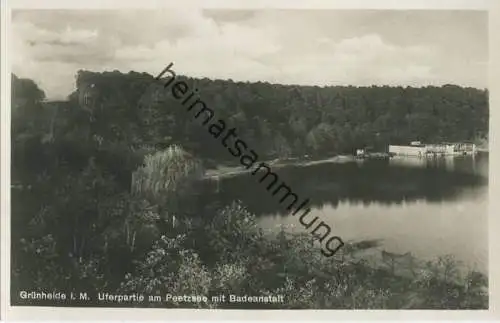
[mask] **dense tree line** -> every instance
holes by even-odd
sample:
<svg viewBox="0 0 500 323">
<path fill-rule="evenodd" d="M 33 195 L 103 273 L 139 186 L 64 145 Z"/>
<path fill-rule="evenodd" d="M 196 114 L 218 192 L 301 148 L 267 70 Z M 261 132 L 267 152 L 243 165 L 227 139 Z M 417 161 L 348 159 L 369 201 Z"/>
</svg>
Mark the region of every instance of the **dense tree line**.
<svg viewBox="0 0 500 323">
<path fill-rule="evenodd" d="M 247 83 L 219 80 L 185 78 L 191 89 L 198 88 L 200 98 L 217 113 L 217 117 L 238 130 L 238 137 L 242 138 L 263 156 L 270 158 L 296 156 L 311 154 L 319 157 L 350 153 L 361 147 L 373 147 L 379 150 L 385 150 L 388 144 L 406 144 L 414 140 L 426 142 L 457 141 L 478 141 L 488 136 L 488 91 L 449 85 L 438 87 L 430 86 L 421 88 L 378 86 L 367 87 L 343 86 L 328 87 L 306 86 L 293 86 L 264 83 Z M 80 71 L 78 75 L 78 91 L 84 90 L 91 84 L 95 84 L 93 108 L 102 107 L 102 131 L 113 132 L 114 138 L 129 141 L 145 141 L 156 144 L 176 142 L 203 158 L 210 158 L 218 162 L 231 160 L 231 156 L 192 122 L 192 117 L 172 96 L 170 90 L 166 90 L 148 74 L 111 72 L 95 73 Z M 70 97 L 77 98 L 77 91 Z"/>
<path fill-rule="evenodd" d="M 306 236 L 290 237 L 283 232 L 276 235 L 265 235 L 256 224 L 254 215 L 238 202 L 221 207 L 199 203 L 201 185 L 197 182 L 208 162 L 227 162 L 231 156 L 211 139 L 149 74 L 135 74 L 78 72 L 77 89 L 66 101 L 46 102 L 44 93 L 33 81 L 12 76 L 12 232 L 12 304 L 23 304 L 19 297 L 20 290 L 80 292 L 138 292 L 147 294 L 182 293 L 214 295 L 222 293 L 257 295 L 269 293 L 285 295 L 286 302 L 276 306 L 282 308 L 487 308 L 486 279 L 482 274 L 473 271 L 462 277 L 448 258 L 429 264 L 423 274 L 412 279 L 366 265 L 362 259 L 349 258 L 349 251 L 333 261 L 311 251 L 311 242 Z M 323 156 L 349 151 L 361 145 L 379 145 L 386 141 L 403 142 L 411 139 L 430 140 L 466 140 L 484 136 L 487 131 L 487 92 L 453 86 L 421 88 L 302 87 L 187 79 L 200 89 L 201 97 L 239 130 L 241 136 L 270 158 L 307 154 Z M 231 304 L 205 304 L 204 307 L 231 307 Z"/>
</svg>

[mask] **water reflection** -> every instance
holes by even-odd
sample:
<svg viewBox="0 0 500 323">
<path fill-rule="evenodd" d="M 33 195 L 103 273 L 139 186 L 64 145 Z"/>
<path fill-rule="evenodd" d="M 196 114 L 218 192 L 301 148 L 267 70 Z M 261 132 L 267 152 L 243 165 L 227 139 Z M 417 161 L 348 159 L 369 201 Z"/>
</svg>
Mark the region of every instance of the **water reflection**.
<svg viewBox="0 0 500 323">
<path fill-rule="evenodd" d="M 392 166 L 399 166 L 423 168 L 425 169 L 432 168 L 437 168 L 443 171 L 450 171 L 456 173 L 464 173 L 473 174 L 484 177 L 487 177 L 488 173 L 487 156 L 483 154 L 476 156 L 452 156 L 433 158 L 416 158 L 394 157 L 389 160 L 389 164 Z"/>
<path fill-rule="evenodd" d="M 309 167 L 289 167 L 278 172 L 280 176 L 302 199 L 310 198 L 312 207 L 311 216 L 318 216 L 330 225 L 334 232 L 346 241 L 351 240 L 381 239 L 385 250 L 402 253 L 410 251 L 416 256 L 425 259 L 450 254 L 472 267 L 486 272 L 488 244 L 487 207 L 488 155 L 479 155 L 474 158 L 466 157 L 431 159 L 393 159 L 386 161 L 355 162 L 342 164 L 326 164 Z M 213 191 L 202 196 L 204 205 L 224 206 L 234 200 L 241 200 L 249 209 L 260 217 L 260 225 L 271 230 L 283 224 L 298 227 L 296 218 L 289 216 L 284 207 L 252 176 L 245 175 L 220 181 L 218 193 Z"/>
<path fill-rule="evenodd" d="M 385 205 L 389 205 L 415 202 L 419 200 L 425 200 L 429 203 L 457 200 L 461 198 L 465 189 L 483 186 L 487 184 L 487 156 L 473 158 L 469 157 L 443 158 L 431 160 L 412 158 L 403 159 L 394 158 L 387 161 L 369 161 L 361 163 L 327 164 L 308 167 L 288 167 L 277 172 L 282 180 L 286 182 L 301 199 L 310 198 L 312 206 L 317 208 L 326 205 L 335 208 L 342 202 L 348 202 L 368 206 L 374 203 Z M 258 215 L 271 214 L 289 215 L 286 211 L 255 177 L 250 175 L 243 175 L 238 177 L 222 180 L 218 185 L 218 192 L 207 193 L 206 202 L 217 200 L 221 204 L 226 204 L 237 199 L 242 200 L 250 210 Z"/>
</svg>

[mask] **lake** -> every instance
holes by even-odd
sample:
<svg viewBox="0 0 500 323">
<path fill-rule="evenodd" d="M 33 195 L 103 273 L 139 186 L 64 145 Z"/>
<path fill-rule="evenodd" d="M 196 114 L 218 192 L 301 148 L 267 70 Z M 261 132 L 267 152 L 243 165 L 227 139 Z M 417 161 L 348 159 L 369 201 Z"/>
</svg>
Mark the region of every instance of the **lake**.
<svg viewBox="0 0 500 323">
<path fill-rule="evenodd" d="M 488 237 L 488 154 L 480 154 L 474 157 L 466 156 L 433 159 L 401 158 L 396 157 L 386 160 L 323 164 L 306 167 L 290 166 L 276 171 L 280 176 L 302 200 L 310 198 L 312 209 L 311 216 L 317 216 L 330 225 L 333 234 L 341 237 L 344 241 L 358 241 L 370 239 L 380 239 L 381 243 L 379 249 L 397 253 L 410 252 L 421 260 L 433 259 L 439 256 L 450 254 L 470 268 L 487 272 Z M 232 200 L 241 200 L 251 212 L 257 214 L 259 223 L 265 229 L 278 231 L 282 224 L 289 230 L 305 230 L 296 218 L 287 213 L 284 205 L 280 205 L 275 197 L 265 190 L 265 185 L 258 183 L 257 177 L 246 174 L 220 180 L 218 193 L 210 197 L 211 201 L 221 205 L 229 204 Z"/>
</svg>

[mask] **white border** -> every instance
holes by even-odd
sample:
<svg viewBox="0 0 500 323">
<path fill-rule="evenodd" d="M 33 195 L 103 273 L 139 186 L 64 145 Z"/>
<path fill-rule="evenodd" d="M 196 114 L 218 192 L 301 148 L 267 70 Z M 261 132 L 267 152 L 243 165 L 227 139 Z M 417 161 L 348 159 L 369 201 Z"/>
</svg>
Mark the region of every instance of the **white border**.
<svg viewBox="0 0 500 323">
<path fill-rule="evenodd" d="M 499 318 L 497 308 L 499 303 L 498 280 L 500 273 L 498 252 L 494 252 L 500 241 L 499 229 L 500 213 L 499 203 L 500 189 L 497 182 L 499 161 L 496 136 L 496 126 L 500 125 L 500 114 L 496 110 L 500 103 L 500 77 L 495 72 L 500 72 L 500 50 L 499 46 L 500 18 L 500 1 L 490 0 L 421 0 L 417 1 L 389 0 L 294 0 L 255 0 L 251 1 L 229 0 L 180 0 L 176 1 L 142 0 L 90 0 L 82 1 L 44 0 L 11 0 L 6 3 L 2 2 L 1 104 L 1 183 L 2 187 L 1 202 L 1 289 L 0 300 L 2 304 L 1 315 L 2 319 L 28 321 L 41 319 L 76 320 L 101 320 L 122 319 L 139 321 L 172 319 L 177 320 L 195 319 L 208 320 L 216 319 L 259 320 L 306 320 L 319 319 L 323 320 L 410 319 L 427 320 L 486 319 Z M 415 9 L 446 10 L 455 9 L 478 10 L 489 10 L 490 64 L 489 86 L 490 100 L 490 159 L 489 242 L 490 309 L 482 311 L 414 310 L 251 310 L 251 315 L 246 310 L 199 310 L 177 309 L 134 309 L 19 307 L 10 307 L 10 229 L 10 156 L 10 71 L 8 45 L 8 26 L 10 26 L 10 9 L 42 8 L 47 9 L 65 8 L 72 9 L 103 9 L 176 7 L 174 6 L 190 7 L 243 9 L 276 8 L 305 9 Z"/>
<path fill-rule="evenodd" d="M 121 1 L 113 0 L 93 0 L 81 1 L 47 0 L 42 1 L 32 0 L 10 0 L 9 8 L 20 9 L 27 8 L 61 9 L 59 8 L 78 9 L 85 9 L 96 8 L 100 9 L 137 8 L 186 7 L 206 8 L 249 9 L 269 8 L 322 9 L 411 9 L 450 10 L 454 9 L 471 10 L 488 10 L 495 1 L 491 0 L 382 0 L 375 1 L 371 0 L 250 0 L 172 0 L 144 0 L 140 1 L 126 0 Z"/>
</svg>

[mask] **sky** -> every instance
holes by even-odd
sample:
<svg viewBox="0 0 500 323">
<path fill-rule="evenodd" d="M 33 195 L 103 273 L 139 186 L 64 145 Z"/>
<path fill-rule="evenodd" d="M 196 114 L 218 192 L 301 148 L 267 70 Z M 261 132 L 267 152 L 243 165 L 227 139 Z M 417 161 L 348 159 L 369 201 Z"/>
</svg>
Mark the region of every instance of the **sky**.
<svg viewBox="0 0 500 323">
<path fill-rule="evenodd" d="M 75 89 L 75 74 L 80 69 L 95 71 L 147 72 L 155 76 L 172 61 L 176 74 L 240 81 L 265 81 L 273 83 L 326 86 L 331 85 L 368 86 L 372 85 L 419 86 L 453 84 L 487 89 L 488 47 L 488 30 L 487 11 L 369 10 L 219 10 L 197 10 L 192 8 L 174 10 L 18 10 L 13 12 L 11 28 L 10 57 L 13 72 L 19 77 L 34 79 L 45 92 L 48 99 L 63 99 Z"/>
</svg>

